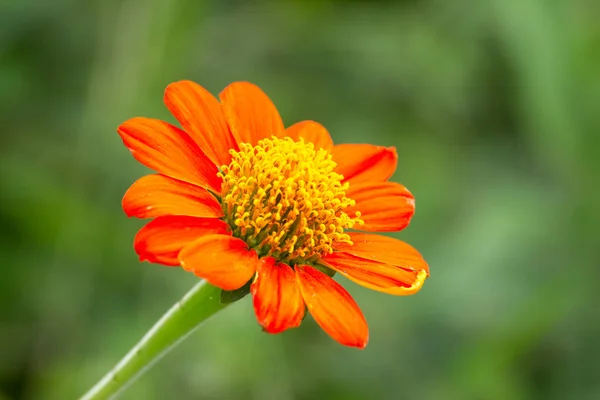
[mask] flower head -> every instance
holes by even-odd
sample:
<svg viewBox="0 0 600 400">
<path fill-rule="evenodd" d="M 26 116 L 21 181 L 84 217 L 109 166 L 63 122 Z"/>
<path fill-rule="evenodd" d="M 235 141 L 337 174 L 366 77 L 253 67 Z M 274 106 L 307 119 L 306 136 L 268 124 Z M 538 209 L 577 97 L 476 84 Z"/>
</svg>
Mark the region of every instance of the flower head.
<svg viewBox="0 0 600 400">
<path fill-rule="evenodd" d="M 136 160 L 159 173 L 142 177 L 131 186 L 123 198 L 123 208 L 129 216 L 153 219 L 136 234 L 134 246 L 141 259 L 169 266 L 180 266 L 224 290 L 240 289 L 249 283 L 257 320 L 268 333 L 277 333 L 300 325 L 307 307 L 317 323 L 333 338 L 344 345 L 363 348 L 368 340 L 368 329 L 364 316 L 348 292 L 330 277 L 336 272 L 365 287 L 395 295 L 409 295 L 418 291 L 429 274 L 428 265 L 413 247 L 393 238 L 364 232 L 401 230 L 407 226 L 414 212 L 414 197 L 404 186 L 388 181 L 397 166 L 396 149 L 363 144 L 334 145 L 326 129 L 315 121 L 302 121 L 286 129 L 273 103 L 257 86 L 246 82 L 232 83 L 220 95 L 220 101 L 199 85 L 189 81 L 180 81 L 167 86 L 164 101 L 183 129 L 155 119 L 133 118 L 123 123 L 117 130 Z"/>
</svg>

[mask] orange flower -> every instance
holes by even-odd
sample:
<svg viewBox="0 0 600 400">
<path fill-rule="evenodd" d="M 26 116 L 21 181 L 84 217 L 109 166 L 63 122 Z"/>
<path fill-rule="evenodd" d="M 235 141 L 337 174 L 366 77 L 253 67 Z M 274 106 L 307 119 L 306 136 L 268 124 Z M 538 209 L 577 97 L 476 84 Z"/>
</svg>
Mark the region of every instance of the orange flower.
<svg viewBox="0 0 600 400">
<path fill-rule="evenodd" d="M 133 118 L 123 123 L 117 131 L 137 161 L 159 173 L 142 177 L 129 188 L 123 199 L 123 207 L 128 216 L 153 219 L 137 233 L 134 246 L 141 259 L 169 266 L 180 266 L 224 290 L 238 289 L 252 281 L 250 290 L 257 319 L 267 333 L 277 333 L 300 325 L 307 307 L 317 323 L 333 338 L 344 345 L 363 348 L 368 342 L 368 328 L 364 316 L 348 292 L 330 277 L 336 272 L 365 287 L 394 295 L 408 295 L 419 291 L 430 270 L 419 252 L 406 243 L 386 236 L 348 231 L 399 231 L 407 226 L 414 212 L 414 197 L 404 186 L 388 181 L 397 166 L 396 149 L 363 144 L 334 145 L 326 129 L 315 121 L 302 121 L 286 129 L 272 101 L 255 85 L 245 82 L 232 83 L 220 95 L 220 102 L 201 86 L 189 81 L 180 81 L 167 86 L 164 99 L 167 107 L 180 123 L 183 130 L 162 121 L 146 118 Z"/>
</svg>

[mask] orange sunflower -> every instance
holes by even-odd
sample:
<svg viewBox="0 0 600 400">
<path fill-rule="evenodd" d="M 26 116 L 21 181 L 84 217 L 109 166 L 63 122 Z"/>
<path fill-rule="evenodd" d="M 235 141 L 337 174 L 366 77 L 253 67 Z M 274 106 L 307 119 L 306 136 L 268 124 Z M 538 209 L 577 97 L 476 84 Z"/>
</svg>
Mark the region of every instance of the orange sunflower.
<svg viewBox="0 0 600 400">
<path fill-rule="evenodd" d="M 233 82 L 221 92 L 218 100 L 202 87 L 192 81 L 181 81 L 168 85 L 163 101 L 184 129 L 159 120 L 137 117 L 125 122 L 117 129 L 125 145 L 139 162 L 158 173 L 141 177 L 125 193 L 122 204 L 127 216 L 153 219 L 135 236 L 134 247 L 140 259 L 169 266 L 179 266 L 227 292 L 250 285 L 257 320 L 268 333 L 277 333 L 299 326 L 307 308 L 317 323 L 334 339 L 344 345 L 363 348 L 368 342 L 368 327 L 362 312 L 347 291 L 331 278 L 336 272 L 367 288 L 395 295 L 409 295 L 418 291 L 429 274 L 429 267 L 419 252 L 406 243 L 389 237 L 356 231 L 399 231 L 408 225 L 415 208 L 414 196 L 402 185 L 388 181 L 397 166 L 396 149 L 364 144 L 334 145 L 327 130 L 315 121 L 303 121 L 286 128 L 275 106 L 260 88 L 248 82 Z"/>
</svg>

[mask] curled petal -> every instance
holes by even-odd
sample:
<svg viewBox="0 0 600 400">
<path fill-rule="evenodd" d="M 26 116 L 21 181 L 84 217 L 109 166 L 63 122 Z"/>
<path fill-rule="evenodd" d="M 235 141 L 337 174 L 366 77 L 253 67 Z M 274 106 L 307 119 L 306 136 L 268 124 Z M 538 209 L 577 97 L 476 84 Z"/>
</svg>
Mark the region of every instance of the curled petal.
<svg viewBox="0 0 600 400">
<path fill-rule="evenodd" d="M 360 309 L 347 291 L 330 277 L 314 268 L 306 265 L 296 266 L 296 278 L 300 291 L 309 311 L 319 326 L 335 340 L 344 345 L 353 347 L 364 348 L 368 341 L 368 327 L 365 319 Z"/>
<path fill-rule="evenodd" d="M 356 201 L 356 205 L 346 209 L 345 212 L 351 215 L 357 212 L 362 213 L 360 218 L 364 221 L 364 225 L 355 224 L 354 229 L 369 231 L 399 231 L 405 228 L 409 223 L 415 211 L 415 202 L 414 197 L 403 185 L 392 182 L 365 182 L 367 183 L 351 184 L 346 194 L 350 198 Z"/>
<path fill-rule="evenodd" d="M 221 180 L 217 175 L 218 171 L 216 166 L 187 134 L 180 129 L 163 121 L 147 118 L 137 117 L 124 122 L 117 130 L 125 145 L 140 163 L 162 174 L 220 192 Z"/>
<path fill-rule="evenodd" d="M 353 184 L 365 182 L 381 182 L 386 181 L 391 177 L 395 170 L 397 165 L 397 154 L 395 148 L 391 147 L 384 147 L 367 144 L 343 144 L 334 146 L 332 152 L 334 161 L 337 163 L 336 171 L 344 176 L 344 181 L 349 181 Z"/>
<path fill-rule="evenodd" d="M 164 101 L 167 107 L 179 122 L 183 128 L 206 154 L 217 166 L 228 165 L 231 159 L 230 149 L 238 150 L 237 144 L 229 129 L 220 103 L 213 95 L 201 86 L 191 81 L 180 81 L 169 84 L 165 90 Z"/>
<path fill-rule="evenodd" d="M 216 234 L 227 234 L 229 228 L 225 222 L 219 219 L 213 218 L 200 218 L 188 216 L 163 216 L 155 219 L 144 226 L 137 234 L 134 241 L 134 247 L 136 252 L 139 256 L 141 261 L 146 261 L 171 266 L 180 266 L 178 255 L 182 248 L 205 235 Z"/>
<path fill-rule="evenodd" d="M 234 290 L 240 288 L 250 280 L 256 271 L 258 260 L 255 250 L 248 250 L 247 244 L 240 239 L 229 236 L 215 234 L 202 237 L 184 247 L 179 254 L 180 263 L 184 270 L 192 272 L 197 276 L 224 290 Z"/>
<path fill-rule="evenodd" d="M 245 82 L 234 82 L 226 87 L 220 94 L 220 98 L 224 114 L 230 129 L 238 144 L 245 143 L 256 145 L 259 140 L 273 136 L 280 137 L 284 137 L 284 126 L 278 111 L 275 106 L 266 94 L 257 86 L 251 83 Z"/>
<path fill-rule="evenodd" d="M 429 275 L 429 268 L 419 252 L 407 243 L 385 236 L 360 233 L 349 233 L 354 245 L 342 243 L 336 245 L 336 251 L 322 258 L 324 264 L 355 282 L 371 289 L 394 295 L 408 295 L 416 293 L 422 286 L 425 280 Z"/>
<path fill-rule="evenodd" d="M 314 121 L 308 120 L 299 122 L 291 126 L 286 129 L 286 135 L 293 139 L 295 142 L 302 138 L 306 142 L 314 143 L 315 149 L 322 148 L 330 152 L 333 148 L 333 142 L 327 130 L 320 124 Z"/>
<path fill-rule="evenodd" d="M 195 185 L 168 177 L 164 175 L 155 174 L 145 176 L 137 180 L 125 193 L 122 203 L 124 211 L 129 217 L 150 218 L 166 215 L 184 215 L 200 217 L 218 218 L 223 215 L 219 201 L 205 189 Z"/>
<path fill-rule="evenodd" d="M 299 326 L 304 315 L 304 303 L 298 287 L 293 269 L 287 265 L 278 263 L 271 257 L 261 259 L 258 264 L 256 277 L 251 287 L 251 292 L 253 296 L 253 303 L 257 319 L 266 332 L 274 334 Z"/>
</svg>

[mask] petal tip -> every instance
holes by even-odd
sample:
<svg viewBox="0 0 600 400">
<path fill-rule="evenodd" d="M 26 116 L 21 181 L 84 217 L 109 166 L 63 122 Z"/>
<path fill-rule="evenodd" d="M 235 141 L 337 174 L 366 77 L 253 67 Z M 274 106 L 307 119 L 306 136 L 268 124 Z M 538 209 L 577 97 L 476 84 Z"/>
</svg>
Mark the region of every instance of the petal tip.
<svg viewBox="0 0 600 400">
<path fill-rule="evenodd" d="M 339 341 L 339 343 L 345 346 L 355 348 L 359 350 L 362 350 L 366 348 L 368 344 L 369 340 L 369 332 L 367 331 L 365 336 L 361 338 L 351 338 L 353 339 L 346 342 L 342 341 Z"/>
<path fill-rule="evenodd" d="M 165 88 L 163 98 L 163 99 L 166 105 L 170 102 L 169 96 L 174 92 L 180 89 L 186 90 L 182 87 L 184 86 L 188 86 L 192 85 L 197 86 L 201 86 L 196 83 L 190 80 L 184 80 L 186 79 L 182 80 L 181 80 L 169 83 Z"/>
<path fill-rule="evenodd" d="M 358 342 L 356 346 L 354 346 L 360 350 L 361 350 L 365 349 L 368 343 L 369 339 L 368 335 L 363 341 Z"/>
<path fill-rule="evenodd" d="M 418 272 L 415 280 L 411 286 L 398 288 L 396 292 L 390 292 L 390 294 L 395 295 L 411 295 L 416 293 L 421 290 L 426 279 L 430 276 L 428 270 L 423 269 Z"/>
<path fill-rule="evenodd" d="M 395 160 L 397 161 L 398 157 L 397 148 L 394 146 L 390 146 L 388 147 L 384 147 L 384 151 L 389 155 Z"/>
</svg>

